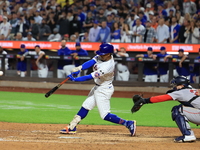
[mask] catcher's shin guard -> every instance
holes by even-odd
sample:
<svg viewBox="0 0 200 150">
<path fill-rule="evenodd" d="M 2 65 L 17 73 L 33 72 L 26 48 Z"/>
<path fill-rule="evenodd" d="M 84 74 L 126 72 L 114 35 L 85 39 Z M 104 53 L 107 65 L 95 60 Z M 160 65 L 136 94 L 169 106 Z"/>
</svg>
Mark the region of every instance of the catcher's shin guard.
<svg viewBox="0 0 200 150">
<path fill-rule="evenodd" d="M 180 130 L 183 135 L 191 135 L 190 129 L 191 130 L 190 126 L 188 122 L 188 120 L 186 120 L 186 118 L 181 114 L 180 109 L 182 109 L 182 105 L 178 105 L 180 106 L 174 106 L 172 109 L 172 117 L 173 121 L 175 121 Z"/>
</svg>

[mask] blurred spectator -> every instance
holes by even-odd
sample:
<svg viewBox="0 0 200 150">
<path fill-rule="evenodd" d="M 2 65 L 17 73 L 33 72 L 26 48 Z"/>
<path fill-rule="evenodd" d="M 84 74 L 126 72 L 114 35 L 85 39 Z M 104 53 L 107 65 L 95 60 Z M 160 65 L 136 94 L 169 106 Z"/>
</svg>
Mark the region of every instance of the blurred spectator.
<svg viewBox="0 0 200 150">
<path fill-rule="evenodd" d="M 147 82 L 157 82 L 157 64 L 153 62 L 147 62 L 144 64 L 144 68 L 143 70 L 145 77 L 144 81 Z M 135 56 L 138 57 L 147 58 L 151 58 L 155 59 L 155 55 L 153 55 L 153 51 L 152 47 L 148 47 L 147 50 L 147 54 L 139 54 Z"/>
<path fill-rule="evenodd" d="M 165 16 L 165 20 L 168 20 L 169 22 L 169 26 L 170 26 L 172 22 L 172 18 L 176 15 L 173 15 L 174 13 L 173 9 L 171 9 L 169 10 L 169 14 L 166 18 Z"/>
<path fill-rule="evenodd" d="M 0 35 L 3 34 L 4 36 L 4 40 L 7 40 L 10 34 L 12 27 L 10 23 L 8 22 L 7 21 L 7 17 L 5 16 L 3 16 L 3 21 L 0 25 Z"/>
<path fill-rule="evenodd" d="M 189 13 L 190 15 L 194 15 L 195 14 L 197 10 L 196 5 L 193 1 L 189 0 L 185 0 L 183 3 L 183 10 L 184 14 Z"/>
<path fill-rule="evenodd" d="M 69 34 L 65 34 L 63 37 L 63 41 L 64 39 L 67 43 L 68 42 L 70 41 L 69 36 Z"/>
<path fill-rule="evenodd" d="M 190 28 L 190 21 L 188 20 L 184 20 L 183 24 L 180 28 L 179 35 L 178 34 L 179 43 L 185 43 L 186 37 L 184 35 L 186 31 L 186 30 Z"/>
<path fill-rule="evenodd" d="M 89 34 L 90 33 L 86 32 L 85 33 L 84 32 L 80 38 L 80 42 L 89 42 Z"/>
<path fill-rule="evenodd" d="M 150 20 L 149 16 L 152 11 L 151 10 L 151 4 L 149 2 L 146 6 L 146 10 L 145 10 L 144 14 L 147 18 L 147 20 Z"/>
<path fill-rule="evenodd" d="M 81 29 L 83 26 L 83 22 L 87 21 L 86 20 L 86 16 L 88 15 L 85 15 L 82 11 L 82 7 L 78 7 L 78 9 L 77 14 L 80 19 L 79 20 L 81 25 Z M 92 17 L 92 12 L 91 15 Z"/>
<path fill-rule="evenodd" d="M 175 16 L 176 9 L 174 8 L 173 3 L 172 1 L 167 1 L 167 8 L 165 9 L 167 13 L 168 16 L 171 16 L 169 15 L 170 13 L 171 10 L 172 16 Z"/>
<path fill-rule="evenodd" d="M 99 11 L 99 13 L 97 17 L 96 16 L 96 20 L 100 23 L 102 23 L 102 21 L 106 21 L 107 19 L 104 15 L 104 10 L 101 8 Z"/>
<path fill-rule="evenodd" d="M 148 15 L 149 13 L 148 17 L 149 15 L 148 21 L 152 22 L 154 16 L 154 12 L 153 11 L 149 11 Z"/>
<path fill-rule="evenodd" d="M 111 30 L 111 42 L 118 42 L 118 44 L 121 40 L 121 31 L 119 27 L 119 24 L 115 22 L 113 25 L 112 29 Z"/>
<path fill-rule="evenodd" d="M 23 39 L 22 33 L 21 32 L 17 32 L 16 37 L 15 35 L 15 40 L 18 41 L 22 41 Z"/>
<path fill-rule="evenodd" d="M 21 39 L 24 41 L 36 41 L 36 39 L 32 37 L 32 33 L 30 32 L 28 32 L 27 35 L 28 36 Z"/>
<path fill-rule="evenodd" d="M 129 79 L 129 77 L 130 73 L 125 60 L 124 61 L 122 60 L 123 61 L 118 61 L 116 64 L 116 80 L 119 81 L 128 81 Z M 119 51 L 115 50 L 115 52 L 114 52 L 117 58 L 118 57 L 129 57 L 129 55 L 130 54 L 126 53 L 126 49 L 123 47 L 121 47 Z"/>
<path fill-rule="evenodd" d="M 24 15 L 20 15 L 20 16 L 17 26 L 17 32 L 21 32 L 23 37 L 27 36 L 28 28 L 29 30 L 29 25 L 28 20 L 25 19 Z"/>
<path fill-rule="evenodd" d="M 156 37 L 156 33 L 154 28 L 151 27 L 151 25 L 150 21 L 147 21 L 146 24 L 146 29 L 144 35 L 144 40 L 143 38 L 144 43 L 153 43 Z"/>
<path fill-rule="evenodd" d="M 75 42 L 80 42 L 80 36 L 79 32 L 75 32 L 74 34 L 76 38 Z"/>
<path fill-rule="evenodd" d="M 142 25 L 145 27 L 145 24 L 147 20 L 147 17 L 145 16 L 143 11 L 140 11 L 138 14 L 140 20 Z M 136 23 L 137 18 L 132 25 L 133 27 L 137 24 Z"/>
<path fill-rule="evenodd" d="M 181 12 L 180 11 L 176 11 L 176 15 L 175 15 L 177 19 L 178 24 L 181 25 L 183 24 L 184 18 L 181 14 Z"/>
<path fill-rule="evenodd" d="M 66 15 L 65 11 L 64 13 L 63 11 L 61 15 L 59 15 L 58 23 L 59 27 L 59 32 L 61 35 L 62 36 L 66 34 L 69 34 L 69 29 L 70 31 L 69 24 L 70 26 L 69 22 L 72 21 L 73 17 L 72 15 L 71 17 L 72 12 L 68 12 L 67 17 Z"/>
<path fill-rule="evenodd" d="M 51 33 L 50 27 L 46 24 L 46 20 L 43 19 L 41 24 L 40 25 L 39 39 L 41 41 L 46 41 L 48 37 Z"/>
<path fill-rule="evenodd" d="M 75 45 L 76 49 L 77 50 L 72 51 L 71 55 L 73 58 L 73 63 L 70 65 L 71 64 L 67 65 L 66 65 L 63 67 L 64 71 L 66 74 L 67 75 L 71 74 L 71 70 L 75 67 L 79 66 L 80 65 L 80 61 L 78 57 L 79 56 L 88 56 L 88 52 L 85 50 L 81 48 L 81 44 L 78 42 L 77 41 Z"/>
<path fill-rule="evenodd" d="M 29 51 L 27 50 L 25 45 L 23 44 L 21 44 L 20 48 L 20 52 L 18 52 L 17 59 L 18 57 L 17 64 L 17 75 L 19 75 L 21 77 L 25 77 L 26 75 L 27 67 L 27 63 L 26 59 L 22 61 L 20 60 L 22 59 L 20 59 L 23 54 Z"/>
<path fill-rule="evenodd" d="M 39 25 L 35 23 L 35 21 L 33 17 L 31 17 L 30 20 L 30 25 L 29 32 L 31 32 L 34 39 L 35 38 L 37 41 L 39 38 Z"/>
<path fill-rule="evenodd" d="M 195 20 L 191 20 L 190 24 L 191 25 L 187 27 L 185 32 L 184 35 L 185 39 L 186 37 L 185 42 L 186 43 L 191 44 L 192 42 L 192 28 L 194 28 L 195 22 Z"/>
<path fill-rule="evenodd" d="M 192 44 L 200 44 L 200 20 L 196 20 L 198 21 L 195 21 L 195 25 L 191 27 L 192 33 Z"/>
<path fill-rule="evenodd" d="M 112 13 L 117 14 L 117 10 L 113 9 L 112 5 L 108 5 L 106 10 L 105 11 L 105 15 L 108 16 L 106 15 L 111 15 Z"/>
<path fill-rule="evenodd" d="M 169 26 L 170 37 L 170 41 L 169 39 L 170 43 L 179 43 L 178 38 L 179 33 L 180 29 L 180 25 L 178 24 L 177 23 L 177 18 L 174 16 L 172 19 L 172 23 L 170 27 Z"/>
<path fill-rule="evenodd" d="M 132 33 L 133 33 L 130 29 L 128 24 L 124 23 L 123 25 L 122 23 L 121 32 L 121 43 L 131 43 L 132 41 Z"/>
<path fill-rule="evenodd" d="M 35 13 L 35 17 L 34 17 L 36 25 L 37 24 L 41 24 L 43 19 L 40 15 L 39 11 L 40 12 L 38 9 Z"/>
<path fill-rule="evenodd" d="M 128 22 L 130 29 L 131 31 L 133 29 L 133 25 L 135 21 L 135 20 L 139 18 L 139 15 L 138 17 L 135 11 L 136 10 L 132 10 L 130 14 L 130 18 L 129 16 L 127 23 Z"/>
<path fill-rule="evenodd" d="M 52 42 L 55 41 L 53 42 L 57 41 L 57 42 L 61 40 L 62 38 L 60 34 L 58 33 L 59 29 L 58 28 L 54 28 L 53 33 L 50 35 L 49 36 L 47 39 L 47 40 Z"/>
<path fill-rule="evenodd" d="M 83 25 L 84 31 L 89 31 L 89 29 L 93 27 L 93 23 L 94 19 L 92 15 L 92 12 L 89 11 L 87 14 L 86 20 L 83 22 Z"/>
<path fill-rule="evenodd" d="M 75 36 L 74 34 L 70 36 L 70 42 L 76 42 L 76 34 Z"/>
<path fill-rule="evenodd" d="M 166 10 L 164 8 L 163 4 L 159 4 L 158 7 L 158 13 L 160 18 L 164 18 L 168 16 L 166 15 L 168 15 Z"/>
<path fill-rule="evenodd" d="M 5 70 L 8 70 L 9 68 L 8 58 L 5 58 L 5 62 L 4 60 L 5 64 Z M 7 55 L 7 53 L 0 45 L 0 54 Z M 2 70 L 2 58 L 0 58 L 0 70 Z"/>
<path fill-rule="evenodd" d="M 92 12 L 93 16 L 96 16 L 97 12 L 96 7 L 96 5 L 91 3 L 89 6 L 90 11 Z"/>
<path fill-rule="evenodd" d="M 157 36 L 156 35 L 157 39 L 157 42 L 160 43 L 167 43 L 167 41 L 169 37 L 169 27 L 168 26 L 164 24 L 164 18 L 162 18 L 159 20 L 159 24 L 156 30 Z"/>
<path fill-rule="evenodd" d="M 63 69 L 64 66 L 72 63 L 72 62 L 71 60 L 59 59 L 58 61 L 57 74 L 57 78 L 65 78 L 66 76 L 66 75 Z M 61 42 L 61 48 L 57 51 L 57 55 L 60 56 L 70 56 L 71 52 L 71 50 L 67 47 L 66 46 L 66 42 L 67 41 L 63 40 Z"/>
<path fill-rule="evenodd" d="M 155 17 L 153 17 L 151 21 L 151 27 L 155 29 L 156 30 L 158 26 L 157 18 Z"/>
<path fill-rule="evenodd" d="M 56 26 L 56 22 L 54 16 L 55 18 L 55 13 L 51 12 L 53 13 L 51 13 L 48 15 L 47 24 L 50 28 L 51 30 L 52 33 L 53 31 L 53 30 Z"/>
<path fill-rule="evenodd" d="M 17 26 L 18 22 L 17 15 L 16 13 L 12 13 L 12 19 L 9 21 L 12 27 L 9 37 L 10 40 L 13 40 L 15 35 L 17 32 Z"/>
<path fill-rule="evenodd" d="M 106 21 L 104 21 L 101 23 L 102 27 L 99 31 L 99 32 L 95 41 L 98 42 L 98 41 L 103 42 L 110 42 L 110 29 L 107 25 Z"/>
<path fill-rule="evenodd" d="M 111 29 L 113 25 L 114 21 L 113 22 L 112 15 L 110 14 L 108 15 L 107 16 L 107 26 Z"/>
<path fill-rule="evenodd" d="M 69 34 L 71 35 L 75 33 L 76 32 L 81 33 L 81 21 L 80 23 L 78 15 L 74 15 L 73 19 L 74 20 L 70 21 L 69 26 L 70 27 Z"/>
<path fill-rule="evenodd" d="M 133 43 L 142 43 L 143 42 L 143 38 L 145 33 L 145 28 L 142 24 L 141 26 L 141 22 L 140 19 L 136 19 L 136 24 L 133 28 Z"/>
<path fill-rule="evenodd" d="M 93 23 L 93 27 L 91 29 L 90 27 L 88 40 L 91 42 L 96 42 L 97 36 L 101 28 L 101 27 L 98 26 L 98 22 L 96 19 Z"/>
</svg>

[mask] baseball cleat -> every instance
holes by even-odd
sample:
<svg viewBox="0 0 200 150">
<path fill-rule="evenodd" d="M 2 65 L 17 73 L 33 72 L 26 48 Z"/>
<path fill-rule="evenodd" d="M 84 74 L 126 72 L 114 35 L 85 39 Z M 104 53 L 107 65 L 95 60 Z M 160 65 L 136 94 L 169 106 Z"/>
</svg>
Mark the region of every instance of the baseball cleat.
<svg viewBox="0 0 200 150">
<path fill-rule="evenodd" d="M 135 120 L 133 121 L 129 121 L 127 122 L 127 126 L 126 126 L 129 130 L 131 134 L 131 136 L 134 136 L 136 132 L 136 121 Z"/>
<path fill-rule="evenodd" d="M 174 142 L 180 143 L 181 142 L 192 142 L 196 141 L 196 137 L 193 135 L 183 135 L 185 136 L 176 137 L 178 138 L 174 139 Z"/>
<path fill-rule="evenodd" d="M 76 132 L 76 127 L 72 130 L 68 127 L 63 128 L 65 129 L 60 130 L 60 133 L 63 134 L 75 134 Z"/>
</svg>

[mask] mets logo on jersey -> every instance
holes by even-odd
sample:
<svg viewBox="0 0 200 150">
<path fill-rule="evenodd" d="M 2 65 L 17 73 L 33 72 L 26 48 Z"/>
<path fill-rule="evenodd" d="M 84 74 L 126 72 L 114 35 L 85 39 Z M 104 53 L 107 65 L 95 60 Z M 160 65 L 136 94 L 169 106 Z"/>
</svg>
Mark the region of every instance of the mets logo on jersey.
<svg viewBox="0 0 200 150">
<path fill-rule="evenodd" d="M 95 77 L 99 77 L 100 75 L 100 73 L 96 72 L 95 73 Z"/>
</svg>

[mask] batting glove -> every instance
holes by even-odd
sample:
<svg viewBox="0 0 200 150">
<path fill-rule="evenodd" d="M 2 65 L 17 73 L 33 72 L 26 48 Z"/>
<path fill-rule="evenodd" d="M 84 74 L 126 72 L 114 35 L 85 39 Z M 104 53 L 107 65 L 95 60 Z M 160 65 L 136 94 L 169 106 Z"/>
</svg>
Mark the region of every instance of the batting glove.
<svg viewBox="0 0 200 150">
<path fill-rule="evenodd" d="M 70 75 L 66 76 L 68 77 L 70 81 L 75 81 L 75 79 L 71 73 Z"/>
<path fill-rule="evenodd" d="M 74 68 L 73 67 L 72 72 L 76 72 L 81 70 L 82 68 L 82 66 L 79 66 Z"/>
<path fill-rule="evenodd" d="M 72 75 L 73 77 L 77 77 L 80 72 L 80 70 L 76 72 L 71 73 L 73 74 Z"/>
</svg>

